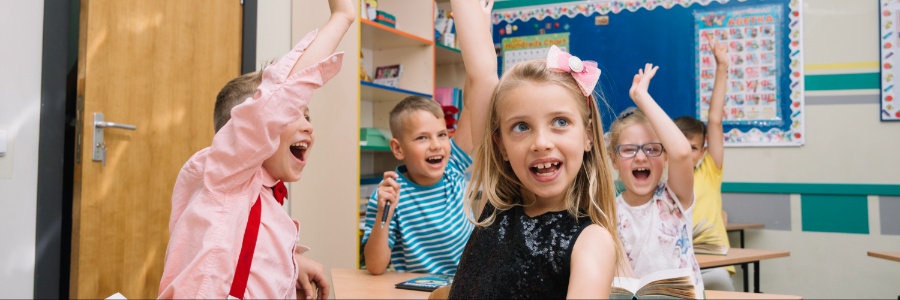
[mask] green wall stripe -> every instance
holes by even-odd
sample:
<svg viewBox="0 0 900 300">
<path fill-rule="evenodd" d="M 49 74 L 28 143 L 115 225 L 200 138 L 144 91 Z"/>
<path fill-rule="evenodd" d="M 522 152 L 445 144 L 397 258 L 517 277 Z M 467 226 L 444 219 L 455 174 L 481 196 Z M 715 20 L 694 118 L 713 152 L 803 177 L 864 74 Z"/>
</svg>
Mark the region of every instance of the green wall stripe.
<svg viewBox="0 0 900 300">
<path fill-rule="evenodd" d="M 801 195 L 802 230 L 809 232 L 823 232 L 846 233 L 869 234 L 868 209 L 868 203 L 866 195 L 855 195 L 851 196 L 841 195 Z"/>
<path fill-rule="evenodd" d="M 843 90 L 870 89 L 880 89 L 880 73 L 877 72 L 873 73 L 838 74 L 805 75 L 805 90 L 810 91 Z"/>
<path fill-rule="evenodd" d="M 756 183 L 734 182 L 723 182 L 722 187 L 722 193 L 758 193 L 781 194 L 796 194 L 813 195 L 817 194 L 836 195 L 870 195 L 893 196 L 900 196 L 900 185 L 878 184 L 834 184 L 812 183 Z"/>
</svg>

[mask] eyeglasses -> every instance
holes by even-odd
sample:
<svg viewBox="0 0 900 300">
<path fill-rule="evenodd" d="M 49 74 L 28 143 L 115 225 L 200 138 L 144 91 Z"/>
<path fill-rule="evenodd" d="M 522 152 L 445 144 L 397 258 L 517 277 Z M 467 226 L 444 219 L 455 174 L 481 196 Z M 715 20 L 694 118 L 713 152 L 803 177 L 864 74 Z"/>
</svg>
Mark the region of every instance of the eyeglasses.
<svg viewBox="0 0 900 300">
<path fill-rule="evenodd" d="M 616 151 L 620 157 L 625 158 L 631 158 L 636 156 L 639 151 L 643 151 L 647 157 L 655 157 L 660 156 L 664 151 L 664 146 L 660 143 L 648 143 L 643 145 L 627 144 L 623 144 L 616 146 Z"/>
</svg>

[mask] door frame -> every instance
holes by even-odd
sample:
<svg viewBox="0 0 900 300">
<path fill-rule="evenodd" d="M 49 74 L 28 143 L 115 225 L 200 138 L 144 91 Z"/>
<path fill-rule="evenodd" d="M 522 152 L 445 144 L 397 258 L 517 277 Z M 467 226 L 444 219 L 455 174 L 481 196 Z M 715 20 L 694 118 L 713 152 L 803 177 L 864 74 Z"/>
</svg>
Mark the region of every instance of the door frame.
<svg viewBox="0 0 900 300">
<path fill-rule="evenodd" d="M 73 168 L 74 164 L 74 124 L 68 124 L 67 114 L 73 114 L 75 102 L 70 98 L 75 96 L 74 87 L 77 71 L 70 70 L 76 67 L 80 0 L 62 1 L 44 0 L 42 49 L 41 102 L 38 159 L 38 176 L 36 206 L 36 224 L 33 299 L 69 299 L 71 249 Z M 242 19 L 241 74 L 256 70 L 257 22 L 258 0 L 240 0 L 243 5 Z M 74 49 L 74 57 L 70 56 L 70 49 Z"/>
</svg>

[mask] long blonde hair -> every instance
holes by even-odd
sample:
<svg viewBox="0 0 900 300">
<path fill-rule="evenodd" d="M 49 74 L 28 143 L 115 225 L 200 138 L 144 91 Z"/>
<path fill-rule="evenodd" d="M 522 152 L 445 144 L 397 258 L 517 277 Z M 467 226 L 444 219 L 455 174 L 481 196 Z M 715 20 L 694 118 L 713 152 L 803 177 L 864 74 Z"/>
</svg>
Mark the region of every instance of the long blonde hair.
<svg viewBox="0 0 900 300">
<path fill-rule="evenodd" d="M 501 139 L 499 130 L 500 116 L 499 106 L 500 101 L 515 101 L 504 97 L 507 92 L 524 84 L 537 83 L 549 83 L 558 85 L 564 88 L 576 99 L 584 99 L 578 105 L 586 128 L 591 132 L 591 150 L 584 153 L 582 165 L 574 181 L 567 190 L 565 199 L 568 212 L 576 218 L 587 215 L 593 223 L 605 228 L 609 231 L 616 245 L 617 264 L 622 264 L 622 253 L 620 240 L 616 229 L 615 192 L 613 179 L 611 175 L 608 149 L 604 144 L 602 125 L 599 112 L 593 96 L 585 97 L 571 75 L 567 73 L 551 71 L 546 66 L 546 60 L 533 60 L 520 63 L 503 75 L 493 93 L 489 110 L 487 126 L 474 152 L 473 177 L 468 189 L 467 196 L 469 220 L 478 226 L 487 226 L 494 222 L 497 213 L 522 204 L 514 202 L 522 197 L 521 191 L 522 185 L 509 164 L 504 161 L 497 144 Z M 483 221 L 474 216 L 477 209 L 476 204 L 487 200 L 495 209 Z"/>
</svg>

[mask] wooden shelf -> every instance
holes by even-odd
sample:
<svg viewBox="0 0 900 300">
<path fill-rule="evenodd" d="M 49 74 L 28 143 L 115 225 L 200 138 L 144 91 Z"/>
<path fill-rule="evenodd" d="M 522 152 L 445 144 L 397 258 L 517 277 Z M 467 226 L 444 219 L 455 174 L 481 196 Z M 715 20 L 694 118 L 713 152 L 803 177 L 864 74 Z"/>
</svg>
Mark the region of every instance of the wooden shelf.
<svg viewBox="0 0 900 300">
<path fill-rule="evenodd" d="M 437 65 L 451 64 L 456 64 L 463 63 L 461 52 L 459 49 L 453 48 L 436 42 L 435 53 L 435 59 Z"/>
<path fill-rule="evenodd" d="M 373 152 L 391 152 L 391 150 L 389 146 L 375 146 L 361 145 L 360 147 L 360 151 Z"/>
<path fill-rule="evenodd" d="M 360 81 L 361 89 L 361 99 L 373 101 L 394 101 L 399 102 L 404 98 L 411 95 L 420 96 L 428 98 L 432 98 L 432 95 L 388 86 L 372 83 L 367 81 Z"/>
<path fill-rule="evenodd" d="M 379 184 L 383 178 L 378 175 L 370 174 L 369 175 L 365 175 L 361 176 L 360 180 L 360 184 L 362 185 L 369 184 Z"/>
<path fill-rule="evenodd" d="M 362 35 L 361 40 L 362 47 L 374 50 L 394 49 L 399 48 L 420 46 L 421 47 L 434 45 L 433 41 L 410 33 L 383 25 L 370 20 L 360 19 Z"/>
</svg>

